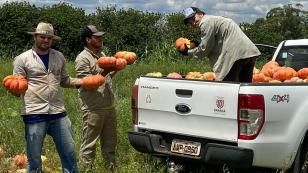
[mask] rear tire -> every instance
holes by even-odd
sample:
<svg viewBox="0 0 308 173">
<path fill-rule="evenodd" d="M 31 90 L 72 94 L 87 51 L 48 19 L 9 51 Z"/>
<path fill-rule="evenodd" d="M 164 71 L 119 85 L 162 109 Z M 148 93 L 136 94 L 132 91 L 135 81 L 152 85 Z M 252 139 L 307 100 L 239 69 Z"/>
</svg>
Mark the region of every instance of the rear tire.
<svg viewBox="0 0 308 173">
<path fill-rule="evenodd" d="M 302 160 L 301 167 L 301 173 L 308 173 L 308 146 L 307 143 L 304 147 L 303 152 L 302 150 L 302 155 L 301 160 L 302 158 L 301 162 Z"/>
<path fill-rule="evenodd" d="M 301 147 L 300 147 L 298 152 L 297 153 L 296 157 L 293 163 L 291 168 L 288 171 L 288 173 L 308 173 L 308 145 L 307 143 L 303 143 Z"/>
</svg>

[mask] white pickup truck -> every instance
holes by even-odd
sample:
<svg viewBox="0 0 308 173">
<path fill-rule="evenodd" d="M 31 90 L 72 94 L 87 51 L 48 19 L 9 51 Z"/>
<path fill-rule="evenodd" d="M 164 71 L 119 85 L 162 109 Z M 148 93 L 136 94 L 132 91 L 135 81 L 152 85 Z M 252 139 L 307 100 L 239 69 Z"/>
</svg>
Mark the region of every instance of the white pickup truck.
<svg viewBox="0 0 308 173">
<path fill-rule="evenodd" d="M 128 133 L 130 143 L 137 151 L 168 159 L 178 163 L 195 162 L 207 165 L 223 165 L 235 170 L 240 169 L 250 170 L 261 168 L 267 171 L 295 173 L 306 173 L 308 165 L 308 83 L 239 83 L 183 79 L 176 79 L 164 77 L 153 77 L 141 76 L 135 82 L 132 92 L 133 131 Z M 304 67 L 308 67 L 308 38 L 299 40 L 289 40 L 281 42 L 276 49 L 272 59 L 276 61 L 282 66 L 290 66 L 297 70 Z"/>
</svg>

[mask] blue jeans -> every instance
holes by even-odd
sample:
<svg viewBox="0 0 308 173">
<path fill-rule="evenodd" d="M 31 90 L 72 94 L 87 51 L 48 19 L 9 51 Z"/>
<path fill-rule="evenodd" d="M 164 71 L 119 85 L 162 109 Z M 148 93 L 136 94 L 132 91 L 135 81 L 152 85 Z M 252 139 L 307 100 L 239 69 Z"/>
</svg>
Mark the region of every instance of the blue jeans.
<svg viewBox="0 0 308 173">
<path fill-rule="evenodd" d="M 67 116 L 54 120 L 46 121 L 37 123 L 29 124 L 25 124 L 25 135 L 27 146 L 28 168 L 28 172 L 42 173 L 41 157 L 42 149 L 44 141 L 46 134 L 50 135 L 53 139 L 60 157 L 62 166 L 63 173 L 78 173 L 78 169 L 75 154 L 74 142 L 72 137 L 71 128 L 71 123 L 68 117 Z"/>
</svg>

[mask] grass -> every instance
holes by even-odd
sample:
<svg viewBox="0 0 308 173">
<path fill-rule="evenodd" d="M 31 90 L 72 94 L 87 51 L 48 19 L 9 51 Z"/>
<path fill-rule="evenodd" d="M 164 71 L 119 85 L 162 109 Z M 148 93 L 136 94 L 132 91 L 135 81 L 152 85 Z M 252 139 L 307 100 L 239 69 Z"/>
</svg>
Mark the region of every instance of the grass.
<svg viewBox="0 0 308 173">
<path fill-rule="evenodd" d="M 203 72 L 210 71 L 207 61 L 183 57 L 173 51 L 165 53 L 155 53 L 146 60 L 139 61 L 135 64 L 128 66 L 123 70 L 119 71 L 113 79 L 113 88 L 116 99 L 117 118 L 118 128 L 117 127 L 118 138 L 117 149 L 116 154 L 117 164 L 116 172 L 123 173 L 150 172 L 163 172 L 165 166 L 156 159 L 148 155 L 140 153 L 133 149 L 128 140 L 127 132 L 132 129 L 131 104 L 130 92 L 136 78 L 141 75 L 145 75 L 146 73 L 158 71 L 165 75 L 171 72 L 178 72 L 184 75 L 191 71 L 198 71 Z M 5 155 L 0 157 L 0 172 L 16 171 L 17 168 L 12 166 L 12 158 L 18 154 L 25 154 L 24 124 L 19 115 L 21 103 L 20 98 L 13 96 L 4 89 L 1 84 L 0 91 L 0 147 L 5 150 Z M 77 90 L 73 89 L 63 89 L 65 104 L 70 120 L 72 121 L 73 135 L 75 141 L 77 158 L 78 158 L 79 150 L 82 138 L 82 117 L 78 100 Z M 61 172 L 61 164 L 53 142 L 48 136 L 45 140 L 43 154 L 48 158 L 44 164 L 45 172 Z M 2 58 L 0 61 L 0 67 L 1 71 L 0 76 L 1 81 L 6 76 L 12 73 L 12 60 Z M 107 172 L 104 166 L 104 162 L 101 156 L 98 147 L 97 152 L 96 161 L 94 166 L 92 172 L 102 173 Z M 74 77 L 75 73 L 73 66 L 73 62 L 68 62 L 67 67 L 71 76 Z"/>
</svg>

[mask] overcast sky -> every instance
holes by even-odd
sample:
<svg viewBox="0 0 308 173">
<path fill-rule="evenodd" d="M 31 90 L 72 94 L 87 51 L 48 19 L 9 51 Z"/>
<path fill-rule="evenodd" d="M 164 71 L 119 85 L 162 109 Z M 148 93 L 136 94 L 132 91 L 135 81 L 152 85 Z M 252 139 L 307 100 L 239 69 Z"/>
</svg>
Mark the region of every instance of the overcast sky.
<svg viewBox="0 0 308 173">
<path fill-rule="evenodd" d="M 277 7 L 282 7 L 283 5 L 301 3 L 303 6 L 303 10 L 308 11 L 308 0 L 60 0 L 30 0 L 26 2 L 40 6 L 44 5 L 49 6 L 61 2 L 65 2 L 71 4 L 75 7 L 81 8 L 85 10 L 87 14 L 94 12 L 97 7 L 104 7 L 114 5 L 118 8 L 132 8 L 138 10 L 152 12 L 169 13 L 178 12 L 182 12 L 184 8 L 191 6 L 195 6 L 206 12 L 208 14 L 225 16 L 234 19 L 237 23 L 246 22 L 250 23 L 254 22 L 258 18 L 264 18 L 267 12 L 271 9 Z M 11 2 L 15 0 L 0 0 L 0 5 L 7 1 L 7 2 Z"/>
</svg>

